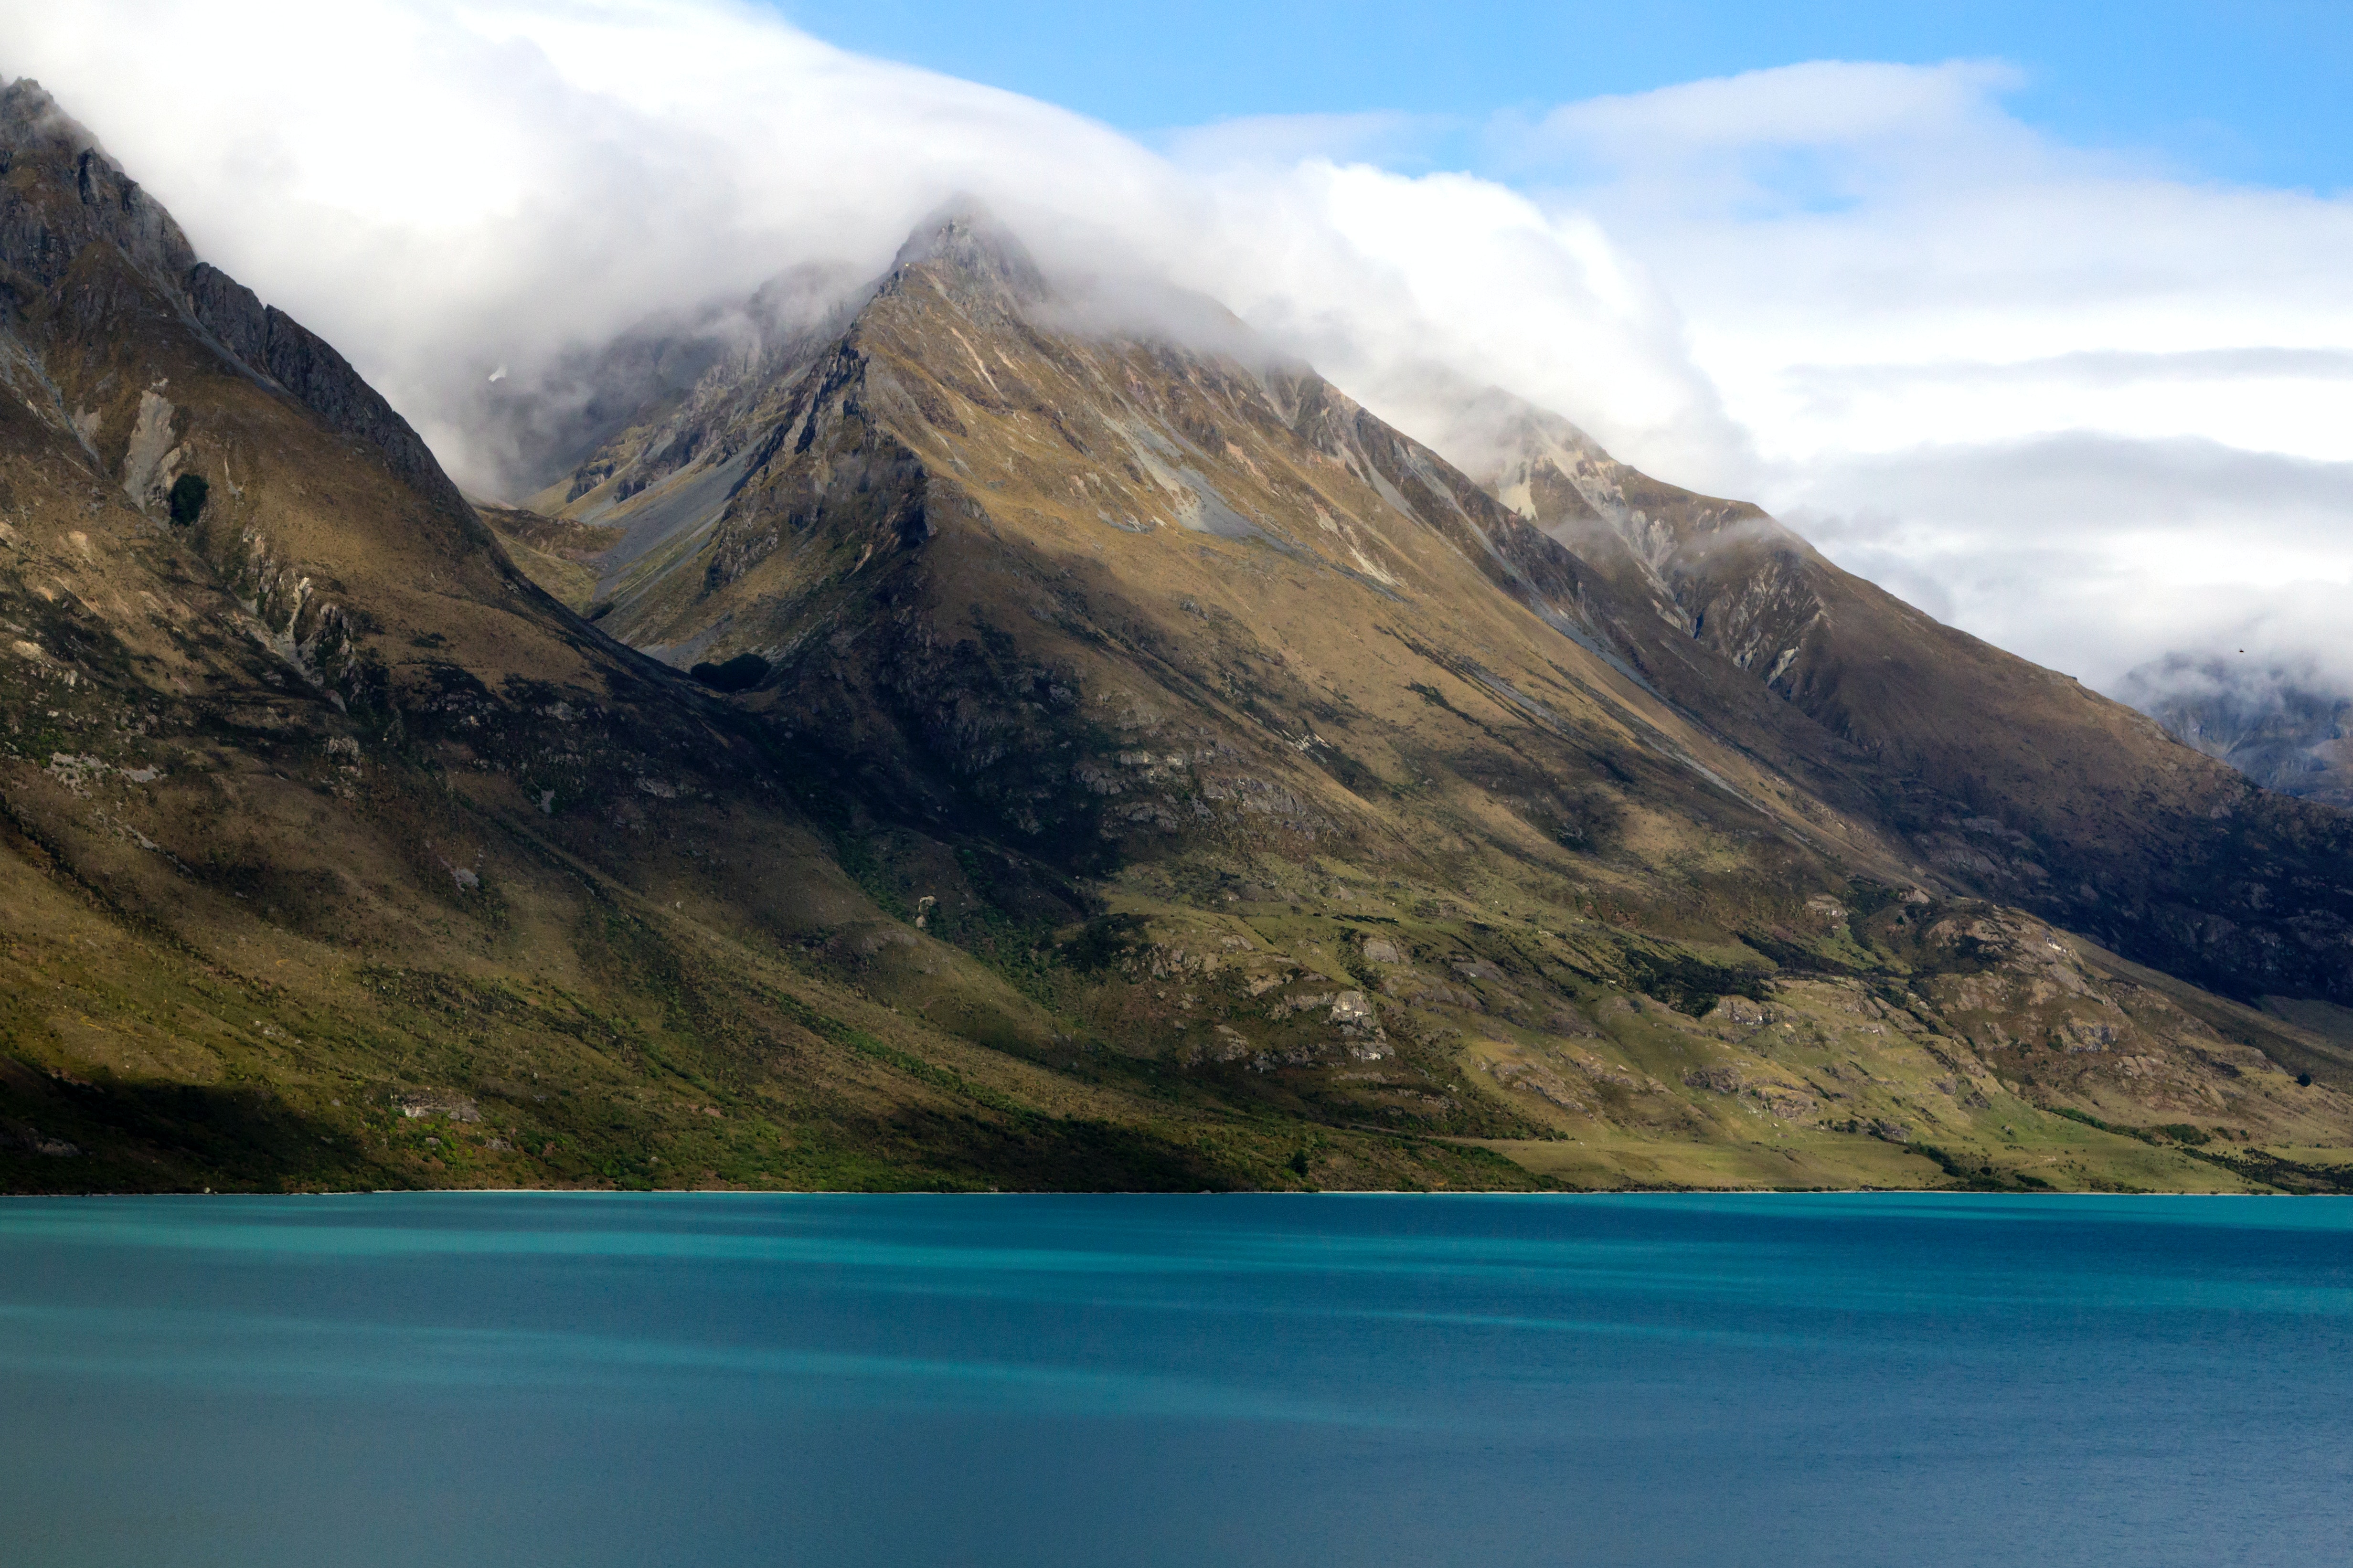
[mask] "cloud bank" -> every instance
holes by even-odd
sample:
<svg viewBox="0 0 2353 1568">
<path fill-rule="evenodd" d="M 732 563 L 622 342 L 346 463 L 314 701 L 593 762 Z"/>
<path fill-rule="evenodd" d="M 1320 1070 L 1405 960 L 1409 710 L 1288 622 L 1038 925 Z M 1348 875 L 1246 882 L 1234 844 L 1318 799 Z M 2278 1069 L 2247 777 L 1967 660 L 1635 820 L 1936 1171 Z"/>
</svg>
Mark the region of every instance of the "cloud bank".
<svg viewBox="0 0 2353 1568">
<path fill-rule="evenodd" d="M 1595 226 L 1491 182 L 1450 175 L 1417 180 L 1322 158 L 1186 164 L 1052 105 L 828 47 L 758 8 L 715 0 L 351 0 L 332 9 L 273 0 L 201 7 L 147 0 L 88 0 L 70 7 L 0 0 L 1 71 L 37 77 L 174 211 L 201 251 L 343 348 L 470 485 L 496 488 L 501 459 L 469 425 L 470 391 L 503 365 L 520 379 L 571 344 L 605 340 L 645 316 L 744 298 L 765 279 L 801 267 L 877 274 L 916 221 L 954 195 L 975 195 L 1006 219 L 1051 268 L 1131 273 L 1207 293 L 1377 404 L 1411 363 L 1526 384 L 1619 437 L 1686 427 L 1710 395 L 1678 351 L 1672 314 Z"/>
<path fill-rule="evenodd" d="M 472 487 L 508 489 L 512 458 L 477 416 L 491 374 L 525 378 L 647 318 L 734 304 L 773 277 L 871 277 L 918 218 L 959 192 L 992 205 L 1053 268 L 1200 290 L 1408 429 L 1442 438 L 1466 389 L 1494 384 L 1563 413 L 1662 478 L 1766 501 L 1839 558 L 1947 619 L 2103 686 L 2165 651 L 2247 645 L 2353 673 L 2329 615 L 2353 567 L 2353 203 L 2304 193 L 2213 186 L 2136 160 L 2054 145 L 2003 110 L 2011 67 L 1819 62 L 1453 126 L 1388 114 L 1243 121 L 1171 137 L 1157 150 L 1050 104 L 830 48 L 755 6 L 718 0 L 348 0 L 341 5 L 0 1 L 0 73 L 37 76 L 177 214 L 201 250 L 343 348 Z M 1478 149 L 1467 171 L 1425 173 L 1437 142 Z"/>
</svg>

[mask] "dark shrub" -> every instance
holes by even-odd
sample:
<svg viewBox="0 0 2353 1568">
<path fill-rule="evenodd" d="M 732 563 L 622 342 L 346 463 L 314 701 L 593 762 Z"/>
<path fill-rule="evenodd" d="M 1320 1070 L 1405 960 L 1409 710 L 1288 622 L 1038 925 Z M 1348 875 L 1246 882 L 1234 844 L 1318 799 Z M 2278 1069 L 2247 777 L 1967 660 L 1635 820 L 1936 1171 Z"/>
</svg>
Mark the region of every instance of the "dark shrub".
<svg viewBox="0 0 2353 1568">
<path fill-rule="evenodd" d="M 695 664 L 689 672 L 692 679 L 714 689 L 724 692 L 740 692 L 756 687 L 770 672 L 770 664 L 759 655 L 746 652 L 718 664 L 706 662 Z"/>
<path fill-rule="evenodd" d="M 1063 955 L 1071 967 L 1082 972 L 1092 972 L 1105 968 L 1132 952 L 1145 938 L 1146 921 L 1134 913 L 1107 913 L 1088 921 L 1073 937 L 1062 944 Z"/>
<path fill-rule="evenodd" d="M 208 497 L 208 482 L 199 475 L 185 474 L 176 479 L 168 492 L 169 517 L 173 524 L 185 527 L 198 521 Z"/>
</svg>

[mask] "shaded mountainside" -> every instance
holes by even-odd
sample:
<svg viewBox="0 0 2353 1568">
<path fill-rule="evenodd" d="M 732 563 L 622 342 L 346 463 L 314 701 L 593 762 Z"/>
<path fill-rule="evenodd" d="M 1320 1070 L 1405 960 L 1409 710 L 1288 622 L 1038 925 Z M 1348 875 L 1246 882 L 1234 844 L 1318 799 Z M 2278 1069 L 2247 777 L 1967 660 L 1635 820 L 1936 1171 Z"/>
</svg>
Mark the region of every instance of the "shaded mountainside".
<svg viewBox="0 0 2353 1568">
<path fill-rule="evenodd" d="M 2353 1147 L 2353 1062 L 2326 1014 L 2260 1014 L 2128 962 L 1925 864 L 1862 736 L 1837 735 L 1701 636 L 1644 641 L 1659 586 L 1516 510 L 1299 366 L 1080 328 L 1017 246 L 969 217 L 920 234 L 881 283 L 839 309 L 762 304 L 731 317 L 727 351 L 641 335 L 619 386 L 536 426 L 585 447 L 530 509 L 469 507 L 403 423 L 330 348 L 193 257 L 171 220 L 29 83 L 0 94 L 0 1181 L 16 1188 L 456 1184 L 1153 1186 L 1634 1184 L 2327 1187 Z"/>
</svg>

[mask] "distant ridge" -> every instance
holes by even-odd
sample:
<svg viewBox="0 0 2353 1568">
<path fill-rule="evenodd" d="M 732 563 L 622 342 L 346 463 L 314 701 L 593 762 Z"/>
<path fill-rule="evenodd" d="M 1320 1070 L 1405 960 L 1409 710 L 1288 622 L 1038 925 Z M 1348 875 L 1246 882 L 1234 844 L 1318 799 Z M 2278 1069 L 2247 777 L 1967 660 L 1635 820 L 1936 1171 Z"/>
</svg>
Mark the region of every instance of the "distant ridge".
<svg viewBox="0 0 2353 1568">
<path fill-rule="evenodd" d="M 2126 677 L 2125 697 L 2183 742 L 2232 766 L 2263 787 L 2340 808 L 2353 808 L 2353 702 L 2316 672 L 2221 657 L 2197 658 L 2177 655 L 2137 668 Z"/>
</svg>

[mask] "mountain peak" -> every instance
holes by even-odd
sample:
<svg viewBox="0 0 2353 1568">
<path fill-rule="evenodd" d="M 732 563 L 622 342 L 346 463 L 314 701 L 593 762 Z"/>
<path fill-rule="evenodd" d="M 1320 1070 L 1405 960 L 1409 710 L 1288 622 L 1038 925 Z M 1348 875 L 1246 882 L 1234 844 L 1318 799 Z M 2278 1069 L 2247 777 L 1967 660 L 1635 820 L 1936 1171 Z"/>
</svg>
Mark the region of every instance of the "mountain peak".
<svg viewBox="0 0 2353 1568">
<path fill-rule="evenodd" d="M 1047 300 L 1052 293 L 1033 258 L 1018 238 L 979 202 L 968 196 L 959 196 L 944 205 L 917 226 L 894 258 L 892 276 L 895 280 L 919 268 L 966 303 L 987 302 L 1012 315 Z"/>
<path fill-rule="evenodd" d="M 54 98 L 33 78 L 19 78 L 0 87 L 0 147 L 15 150 L 47 142 L 71 153 L 97 146 L 94 136 L 58 107 Z"/>
<path fill-rule="evenodd" d="M 100 145 L 95 136 L 59 107 L 53 97 L 33 79 L 21 77 L 0 89 L 0 172 L 26 158 L 47 167 L 63 202 L 16 195 L 16 205 L 22 215 L 29 203 L 42 209 L 39 218 L 14 222 L 0 242 L 0 259 L 44 283 L 52 283 L 79 247 L 96 239 L 112 243 L 167 291 L 175 292 L 195 257 L 180 227 Z"/>
</svg>

